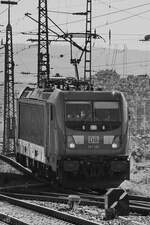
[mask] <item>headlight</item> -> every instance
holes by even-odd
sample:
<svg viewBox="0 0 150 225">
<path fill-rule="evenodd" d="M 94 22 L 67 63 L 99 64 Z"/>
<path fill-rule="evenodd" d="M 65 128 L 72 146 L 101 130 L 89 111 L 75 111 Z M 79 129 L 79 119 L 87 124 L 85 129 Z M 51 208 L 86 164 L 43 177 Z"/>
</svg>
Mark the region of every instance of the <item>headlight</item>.
<svg viewBox="0 0 150 225">
<path fill-rule="evenodd" d="M 112 142 L 112 148 L 114 149 L 119 148 L 121 143 L 120 142 L 120 138 L 121 140 L 120 136 L 115 136 Z"/>
<path fill-rule="evenodd" d="M 67 136 L 67 147 L 71 149 L 74 149 L 76 147 L 74 139 L 72 136 Z"/>
<path fill-rule="evenodd" d="M 116 143 L 113 143 L 112 145 L 112 149 L 113 147 L 114 149 L 119 147 L 118 146 Z"/>
<path fill-rule="evenodd" d="M 75 144 L 74 143 L 70 143 L 69 146 L 69 148 L 75 148 Z"/>
</svg>

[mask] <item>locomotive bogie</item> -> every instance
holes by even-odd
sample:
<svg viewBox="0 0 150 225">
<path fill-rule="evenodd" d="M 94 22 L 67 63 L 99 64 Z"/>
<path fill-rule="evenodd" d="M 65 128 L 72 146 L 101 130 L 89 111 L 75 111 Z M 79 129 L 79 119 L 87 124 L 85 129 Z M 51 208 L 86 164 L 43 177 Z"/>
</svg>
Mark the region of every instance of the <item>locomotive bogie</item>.
<svg viewBox="0 0 150 225">
<path fill-rule="evenodd" d="M 125 157 L 105 157 L 93 158 L 92 160 L 87 157 L 64 159 L 60 169 L 61 172 L 60 181 L 62 176 L 63 178 L 62 182 L 63 186 L 71 186 L 75 187 L 80 186 L 88 188 L 100 188 L 100 189 L 118 186 L 122 181 L 122 180 L 129 179 L 129 174 L 130 164 L 128 159 L 125 155 Z"/>
</svg>

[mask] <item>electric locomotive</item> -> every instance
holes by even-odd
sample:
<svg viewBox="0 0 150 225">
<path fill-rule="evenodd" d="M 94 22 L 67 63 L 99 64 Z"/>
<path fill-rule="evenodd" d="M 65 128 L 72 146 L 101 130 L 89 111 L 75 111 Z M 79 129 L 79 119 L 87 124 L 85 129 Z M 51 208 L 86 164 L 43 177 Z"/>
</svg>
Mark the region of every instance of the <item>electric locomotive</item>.
<svg viewBox="0 0 150 225">
<path fill-rule="evenodd" d="M 93 91 L 65 90 L 56 89 L 52 91 L 35 88 L 35 89 L 27 87 L 20 96 L 17 102 L 17 124 L 16 159 L 23 165 L 31 169 L 33 173 L 37 173 L 41 176 L 45 176 L 53 182 L 69 187 L 78 187 L 103 189 L 118 186 L 124 179 L 129 179 L 130 169 L 130 164 L 128 156 L 128 109 L 126 100 L 123 94 L 120 92 Z"/>
</svg>

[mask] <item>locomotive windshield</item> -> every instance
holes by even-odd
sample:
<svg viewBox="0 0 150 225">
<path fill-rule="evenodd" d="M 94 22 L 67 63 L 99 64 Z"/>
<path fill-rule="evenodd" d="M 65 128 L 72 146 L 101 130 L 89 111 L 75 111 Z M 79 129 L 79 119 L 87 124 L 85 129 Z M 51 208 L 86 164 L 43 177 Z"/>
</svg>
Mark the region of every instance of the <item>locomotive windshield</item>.
<svg viewBox="0 0 150 225">
<path fill-rule="evenodd" d="M 66 121 L 66 126 L 71 129 L 78 130 L 90 131 L 91 124 L 96 124 L 97 129 L 95 130 L 104 131 L 113 130 L 119 128 L 121 125 L 121 111 L 119 102 L 101 101 L 73 101 L 69 101 L 67 102 L 66 103 L 66 113 L 65 117 Z"/>
<path fill-rule="evenodd" d="M 90 102 L 85 102 L 83 101 L 79 102 L 74 101 L 72 102 L 67 102 L 66 105 L 66 120 L 69 121 L 91 121 L 92 119 L 92 107 Z"/>
<path fill-rule="evenodd" d="M 121 121 L 121 115 L 120 111 L 119 104 L 118 102 L 104 102 L 100 101 L 102 102 L 94 102 L 93 106 L 94 110 L 94 120 L 97 121 L 102 121 L 119 122 Z"/>
</svg>

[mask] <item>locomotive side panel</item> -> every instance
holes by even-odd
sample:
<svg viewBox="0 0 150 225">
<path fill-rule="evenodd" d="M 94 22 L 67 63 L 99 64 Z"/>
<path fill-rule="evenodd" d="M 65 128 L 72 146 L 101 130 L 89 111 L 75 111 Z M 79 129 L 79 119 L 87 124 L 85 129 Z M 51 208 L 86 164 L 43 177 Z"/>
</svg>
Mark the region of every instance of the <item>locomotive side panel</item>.
<svg viewBox="0 0 150 225">
<path fill-rule="evenodd" d="M 31 101 L 20 101 L 18 104 L 18 112 L 19 116 L 18 125 L 17 149 L 17 153 L 25 157 L 26 162 L 27 166 L 29 163 L 29 159 L 32 159 L 33 161 L 37 161 L 41 163 L 46 163 L 45 151 L 46 141 L 46 129 L 45 129 L 47 122 L 47 117 L 46 108 L 44 103 L 42 103 Z"/>
<path fill-rule="evenodd" d="M 23 103 L 23 102 L 19 104 L 19 110 L 20 114 L 19 121 L 19 139 L 22 139 L 28 142 L 30 142 L 36 144 L 40 146 L 44 146 L 44 109 L 42 103 L 41 105 L 37 104 L 29 103 Z"/>
<path fill-rule="evenodd" d="M 55 145 L 55 154 L 59 157 L 65 154 L 65 131 L 64 116 L 65 118 L 64 109 L 64 99 L 63 92 L 61 92 L 55 97 L 54 98 L 52 94 L 50 99 L 53 105 L 53 115 L 54 129 L 50 129 L 52 130 L 50 131 L 54 133 Z"/>
<path fill-rule="evenodd" d="M 57 174 L 58 171 L 57 170 L 61 163 L 61 158 L 64 156 L 65 152 L 65 136 L 64 117 L 64 103 L 63 96 L 62 92 L 56 96 L 52 94 L 51 97 L 47 103 L 48 107 L 48 114 L 49 122 L 47 126 L 48 126 L 48 136 L 47 143 L 48 141 L 47 153 L 48 165 L 50 166 L 51 170 Z"/>
</svg>

